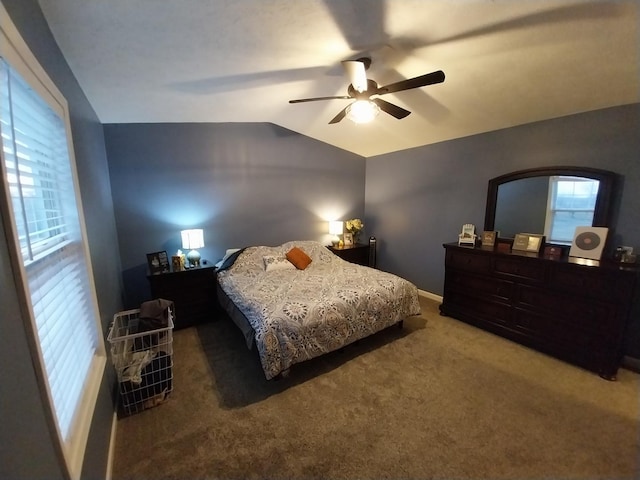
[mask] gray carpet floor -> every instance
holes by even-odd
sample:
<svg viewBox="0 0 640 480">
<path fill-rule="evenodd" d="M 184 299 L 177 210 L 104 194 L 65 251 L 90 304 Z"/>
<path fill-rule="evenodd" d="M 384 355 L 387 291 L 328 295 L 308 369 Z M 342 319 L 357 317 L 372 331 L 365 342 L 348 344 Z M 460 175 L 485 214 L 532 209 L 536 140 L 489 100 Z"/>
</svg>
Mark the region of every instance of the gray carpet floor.
<svg viewBox="0 0 640 480">
<path fill-rule="evenodd" d="M 390 328 L 343 350 L 294 366 L 289 377 L 279 381 L 265 381 L 256 353 L 248 351 L 237 328 L 224 316 L 214 322 L 174 332 L 174 390 L 167 402 L 138 414 L 118 419 L 112 479 L 265 479 L 640 479 L 639 438 L 639 375 L 621 368 L 616 382 L 608 382 L 595 375 L 437 313 L 437 303 L 421 297 L 422 315 L 405 320 L 405 329 Z"/>
</svg>

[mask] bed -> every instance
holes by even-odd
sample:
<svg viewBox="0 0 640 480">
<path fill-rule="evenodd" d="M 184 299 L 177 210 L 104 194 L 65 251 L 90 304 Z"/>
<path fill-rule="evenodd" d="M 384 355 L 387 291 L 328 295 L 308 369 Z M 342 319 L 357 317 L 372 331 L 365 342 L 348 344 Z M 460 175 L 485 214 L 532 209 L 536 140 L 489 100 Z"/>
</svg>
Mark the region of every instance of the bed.
<svg viewBox="0 0 640 480">
<path fill-rule="evenodd" d="M 286 374 L 293 365 L 335 350 L 396 324 L 401 325 L 406 317 L 420 314 L 417 286 L 393 274 L 347 262 L 335 255 L 320 243 L 312 241 L 292 241 L 275 247 L 255 246 L 237 251 L 224 260 L 218 271 L 218 295 L 220 303 L 244 334 L 248 349 L 256 346 L 265 376 L 270 379 Z M 293 256 L 300 253 L 304 264 L 307 258 L 310 262 L 302 269 L 294 266 L 301 261 Z"/>
</svg>

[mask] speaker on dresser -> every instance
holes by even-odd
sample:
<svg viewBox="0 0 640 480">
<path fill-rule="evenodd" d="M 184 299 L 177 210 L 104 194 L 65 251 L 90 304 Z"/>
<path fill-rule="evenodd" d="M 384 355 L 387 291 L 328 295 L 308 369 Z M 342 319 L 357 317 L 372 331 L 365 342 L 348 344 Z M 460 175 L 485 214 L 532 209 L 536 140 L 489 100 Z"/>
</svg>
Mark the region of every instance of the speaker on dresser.
<svg viewBox="0 0 640 480">
<path fill-rule="evenodd" d="M 372 268 L 376 268 L 376 238 L 372 235 L 369 240 L 369 253 L 368 266 Z"/>
<path fill-rule="evenodd" d="M 608 227 L 594 227 L 587 226 L 583 227 L 576 227 L 575 233 L 569 254 L 570 257 L 576 257 L 594 260 L 600 260 L 605 245 L 608 232 Z"/>
</svg>

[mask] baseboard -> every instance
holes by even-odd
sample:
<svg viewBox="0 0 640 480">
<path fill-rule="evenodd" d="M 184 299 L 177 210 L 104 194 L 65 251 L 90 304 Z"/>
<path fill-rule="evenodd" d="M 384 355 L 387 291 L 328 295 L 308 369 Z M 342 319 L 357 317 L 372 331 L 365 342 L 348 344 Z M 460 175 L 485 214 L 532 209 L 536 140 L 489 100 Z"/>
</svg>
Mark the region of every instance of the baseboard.
<svg viewBox="0 0 640 480">
<path fill-rule="evenodd" d="M 640 373 L 640 359 L 628 356 L 624 356 L 622 362 L 622 366 L 627 369 L 637 373 Z"/>
<path fill-rule="evenodd" d="M 114 412 L 112 424 L 107 462 L 107 467 L 105 475 L 105 480 L 112 480 L 112 472 L 114 459 L 115 445 L 116 441 L 117 423 L 117 412 Z"/>
<path fill-rule="evenodd" d="M 419 295 L 434 301 L 441 303 L 443 299 L 443 297 L 439 295 L 433 293 L 418 289 L 418 291 Z"/>
</svg>

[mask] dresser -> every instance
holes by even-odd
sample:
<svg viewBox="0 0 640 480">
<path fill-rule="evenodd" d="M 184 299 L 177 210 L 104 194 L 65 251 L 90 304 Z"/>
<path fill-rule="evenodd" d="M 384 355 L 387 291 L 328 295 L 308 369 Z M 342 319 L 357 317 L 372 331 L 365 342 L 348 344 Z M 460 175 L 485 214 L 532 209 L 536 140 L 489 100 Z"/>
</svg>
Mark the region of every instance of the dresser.
<svg viewBox="0 0 640 480">
<path fill-rule="evenodd" d="M 455 244 L 445 244 L 445 280 L 443 301 L 440 307 L 441 314 L 453 317 L 594 372 L 609 380 L 614 380 L 622 357 L 622 344 L 635 291 L 637 270 L 617 264 L 590 266 L 566 259 L 556 260 L 544 259 L 533 253 L 497 252 L 490 248 L 459 246 Z"/>
<path fill-rule="evenodd" d="M 216 294 L 216 269 L 212 267 L 199 267 L 185 270 L 148 276 L 151 292 L 153 298 L 162 298 L 174 301 L 175 311 L 175 329 L 183 328 L 214 319 L 218 308 Z"/>
</svg>

